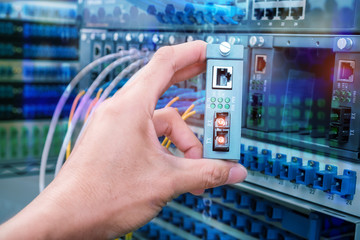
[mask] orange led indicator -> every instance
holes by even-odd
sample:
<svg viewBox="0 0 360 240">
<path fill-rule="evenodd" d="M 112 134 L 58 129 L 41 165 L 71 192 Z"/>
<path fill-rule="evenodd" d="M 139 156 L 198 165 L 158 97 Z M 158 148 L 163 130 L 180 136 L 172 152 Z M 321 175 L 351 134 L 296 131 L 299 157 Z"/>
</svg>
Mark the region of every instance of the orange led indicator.
<svg viewBox="0 0 360 240">
<path fill-rule="evenodd" d="M 218 126 L 225 126 L 226 124 L 226 122 L 224 118 L 219 118 L 215 121 L 217 121 Z"/>
<path fill-rule="evenodd" d="M 225 137 L 223 136 L 219 136 L 217 139 L 218 144 L 222 144 L 221 145 L 225 144 Z"/>
</svg>

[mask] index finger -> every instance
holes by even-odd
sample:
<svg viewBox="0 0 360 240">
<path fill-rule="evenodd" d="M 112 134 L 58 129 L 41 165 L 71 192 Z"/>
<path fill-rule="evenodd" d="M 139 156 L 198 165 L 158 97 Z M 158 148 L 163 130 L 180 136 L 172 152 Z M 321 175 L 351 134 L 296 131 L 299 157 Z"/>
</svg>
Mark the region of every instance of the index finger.
<svg viewBox="0 0 360 240">
<path fill-rule="evenodd" d="M 150 62 L 139 72 L 134 80 L 127 86 L 128 90 L 136 91 L 136 95 L 141 96 L 142 100 L 149 104 L 149 110 L 153 111 L 158 99 L 165 90 L 171 85 L 174 74 L 179 71 L 187 67 L 191 68 L 192 64 L 196 69 L 196 64 L 205 62 L 206 58 L 206 43 L 202 41 L 194 41 L 172 46 L 161 47 L 154 55 Z M 187 68 L 188 72 L 192 69 Z"/>
</svg>

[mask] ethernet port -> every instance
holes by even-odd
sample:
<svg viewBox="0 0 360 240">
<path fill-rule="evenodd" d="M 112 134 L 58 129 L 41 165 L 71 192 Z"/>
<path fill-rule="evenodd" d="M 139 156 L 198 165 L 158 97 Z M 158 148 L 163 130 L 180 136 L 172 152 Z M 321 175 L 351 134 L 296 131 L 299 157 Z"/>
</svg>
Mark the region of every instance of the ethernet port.
<svg viewBox="0 0 360 240">
<path fill-rule="evenodd" d="M 278 8 L 278 15 L 282 21 L 283 20 L 284 20 L 289 16 L 290 10 L 289 8 Z"/>
<path fill-rule="evenodd" d="M 93 55 L 95 59 L 101 56 L 101 46 L 99 44 L 95 44 L 94 46 Z"/>
<path fill-rule="evenodd" d="M 260 106 L 261 108 L 263 101 L 263 95 L 261 94 L 252 94 L 250 99 L 251 105 L 251 106 L 255 107 L 259 107 Z"/>
<path fill-rule="evenodd" d="M 111 46 L 107 46 L 109 45 L 105 46 L 105 55 L 108 55 L 112 53 L 112 49 Z"/>
<path fill-rule="evenodd" d="M 224 89 L 231 90 L 232 88 L 232 80 L 233 68 L 231 67 L 220 67 L 214 66 L 213 69 L 213 89 Z"/>
<path fill-rule="evenodd" d="M 340 81 L 349 82 L 353 82 L 354 78 L 355 65 L 355 61 L 344 60 L 340 60 L 339 62 L 338 71 L 338 75 L 337 80 Z"/>
<path fill-rule="evenodd" d="M 255 58 L 255 73 L 265 74 L 266 70 L 267 56 L 265 55 L 256 55 Z"/>
<path fill-rule="evenodd" d="M 261 8 L 258 8 L 254 9 L 254 18 L 256 18 L 256 20 L 261 20 L 264 15 L 265 11 L 265 10 Z"/>
<path fill-rule="evenodd" d="M 274 20 L 272 19 L 276 16 L 277 12 L 277 9 L 275 8 L 270 8 L 266 9 L 265 17 L 266 16 L 268 20 Z"/>
<path fill-rule="evenodd" d="M 294 20 L 298 20 L 299 18 L 303 16 L 303 8 L 301 7 L 293 7 L 295 8 L 291 8 L 291 16 L 292 16 Z"/>
</svg>

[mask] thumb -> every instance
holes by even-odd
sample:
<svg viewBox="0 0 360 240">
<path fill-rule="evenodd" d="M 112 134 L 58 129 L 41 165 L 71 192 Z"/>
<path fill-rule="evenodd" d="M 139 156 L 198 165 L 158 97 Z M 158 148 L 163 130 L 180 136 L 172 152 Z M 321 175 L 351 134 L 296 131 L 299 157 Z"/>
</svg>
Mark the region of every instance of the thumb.
<svg viewBox="0 0 360 240">
<path fill-rule="evenodd" d="M 247 170 L 241 165 L 237 163 L 228 161 L 221 160 L 207 159 L 196 159 L 178 158 L 179 167 L 177 172 L 178 173 L 174 175 L 175 179 L 175 190 L 177 194 L 181 194 L 187 192 L 196 192 L 200 189 L 206 189 L 215 187 L 226 184 L 232 184 L 244 181 L 247 175 Z"/>
</svg>

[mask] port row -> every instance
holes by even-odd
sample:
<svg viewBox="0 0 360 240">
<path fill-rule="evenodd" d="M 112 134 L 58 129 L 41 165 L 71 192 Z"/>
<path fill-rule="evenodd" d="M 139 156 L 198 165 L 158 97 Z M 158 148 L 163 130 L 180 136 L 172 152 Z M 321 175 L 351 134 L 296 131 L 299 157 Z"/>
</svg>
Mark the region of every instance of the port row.
<svg viewBox="0 0 360 240">
<path fill-rule="evenodd" d="M 352 200 L 355 193 L 356 185 L 356 172 L 345 168 L 342 175 L 338 175 L 338 171 L 337 166 L 327 164 L 323 170 L 320 170 L 318 161 L 308 160 L 304 166 L 303 163 L 303 159 L 296 157 L 292 157 L 290 161 L 287 161 L 287 157 L 285 154 L 277 153 L 273 159 L 271 150 L 263 149 L 259 153 L 257 147 L 251 146 L 250 145 L 246 151 L 244 145 L 241 145 L 241 158 L 238 162 L 250 170 L 262 173 L 266 175 L 285 180 L 295 183 L 304 185 L 308 187 L 318 189 L 332 194 L 336 194 L 348 200 Z"/>
</svg>

